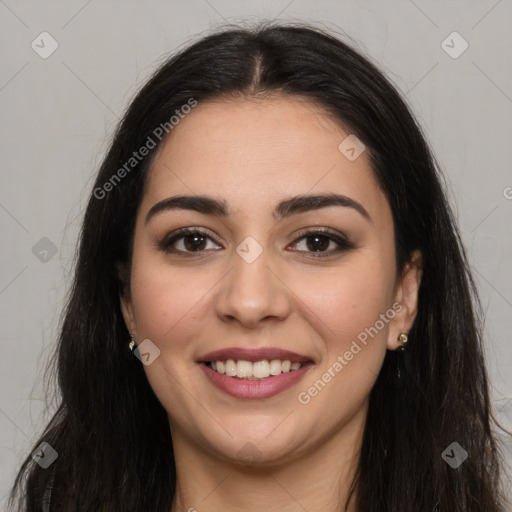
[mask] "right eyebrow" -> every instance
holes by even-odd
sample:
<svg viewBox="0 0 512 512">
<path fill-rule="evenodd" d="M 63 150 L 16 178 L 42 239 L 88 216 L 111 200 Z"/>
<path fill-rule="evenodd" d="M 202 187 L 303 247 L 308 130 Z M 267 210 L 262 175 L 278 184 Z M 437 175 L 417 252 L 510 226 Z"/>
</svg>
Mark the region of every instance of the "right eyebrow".
<svg viewBox="0 0 512 512">
<path fill-rule="evenodd" d="M 226 203 L 224 201 L 205 196 L 173 196 L 165 199 L 153 205 L 146 216 L 145 223 L 147 224 L 152 217 L 161 212 L 169 210 L 174 210 L 178 209 L 195 211 L 204 214 L 213 215 L 221 217 L 227 217 L 229 213 Z"/>
</svg>

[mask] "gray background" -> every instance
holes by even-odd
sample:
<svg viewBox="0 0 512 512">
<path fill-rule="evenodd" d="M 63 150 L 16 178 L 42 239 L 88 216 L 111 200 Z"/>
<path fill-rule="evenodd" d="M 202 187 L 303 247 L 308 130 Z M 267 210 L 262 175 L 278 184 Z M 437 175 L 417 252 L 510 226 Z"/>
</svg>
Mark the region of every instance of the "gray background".
<svg viewBox="0 0 512 512">
<path fill-rule="evenodd" d="M 0 307 L 1 314 L 0 365 L 0 507 L 21 461 L 31 450 L 33 443 L 57 406 L 44 395 L 43 369 L 56 339 L 58 321 L 70 275 L 71 261 L 87 195 L 116 123 L 136 90 L 168 53 L 225 22 L 255 21 L 261 18 L 311 22 L 354 39 L 359 49 L 376 61 L 406 97 L 424 129 L 445 174 L 486 313 L 486 347 L 497 416 L 507 428 L 512 428 L 512 349 L 509 338 L 512 325 L 512 238 L 511 234 L 512 208 L 511 137 L 512 131 L 512 1 L 464 1 L 338 1 L 282 0 L 278 1 L 190 0 L 185 2 L 85 0 L 78 2 L 0 0 L 0 38 L 3 62 L 0 69 L 1 153 L 0 224 L 1 228 Z M 50 33 L 60 46 L 45 60 L 30 46 L 44 30 Z M 470 44 L 458 58 L 451 58 L 441 44 L 455 30 Z M 55 256 L 32 247 L 46 236 L 57 249 Z M 462 47 L 453 37 L 446 42 L 456 51 Z"/>
</svg>

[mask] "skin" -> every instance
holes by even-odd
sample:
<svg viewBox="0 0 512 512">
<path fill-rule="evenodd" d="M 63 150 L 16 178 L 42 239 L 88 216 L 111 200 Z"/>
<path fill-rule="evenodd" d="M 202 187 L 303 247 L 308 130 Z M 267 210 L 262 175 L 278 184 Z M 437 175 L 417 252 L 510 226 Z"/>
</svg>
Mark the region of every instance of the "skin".
<svg viewBox="0 0 512 512">
<path fill-rule="evenodd" d="M 175 127 L 157 154 L 147 180 L 143 200 L 137 213 L 130 290 L 121 299 L 124 318 L 137 343 L 149 338 L 162 352 L 145 370 L 151 386 L 168 413 L 175 451 L 178 485 L 172 512 L 233 510 L 260 511 L 339 510 L 339 503 L 345 499 L 358 459 L 370 392 L 380 370 L 386 351 L 399 348 L 398 334 L 409 331 L 416 314 L 421 258 L 416 252 L 399 276 L 395 265 L 394 228 L 390 207 L 373 174 L 367 150 L 351 162 L 337 148 L 349 133 L 313 103 L 300 98 L 276 97 L 263 99 L 220 100 L 200 104 Z M 195 361 L 211 350 L 232 347 L 282 347 L 308 356 L 316 363 L 297 384 L 276 396 L 258 400 L 232 398 L 213 386 Z M 271 212 L 279 201 L 301 194 L 326 194 L 335 192 L 359 201 L 370 215 L 370 221 L 353 208 L 336 206 L 305 212 L 276 222 Z M 326 386 L 306 404 L 298 402 L 298 393 L 306 391 L 348 350 L 358 335 L 391 309 L 396 301 L 402 307 Z M 179 195 L 209 195 L 226 201 L 231 213 L 226 219 L 183 209 L 159 212 L 145 224 L 149 209 L 164 198 Z M 356 247 L 336 253 L 337 242 L 322 239 L 327 257 L 316 256 L 314 240 L 296 236 L 301 229 L 321 227 L 344 234 Z M 197 227 L 213 237 L 205 239 L 200 252 L 194 252 L 190 238 L 174 241 L 174 248 L 192 254 L 166 252 L 156 245 L 164 236 L 186 227 Z M 250 235 L 264 250 L 250 265 L 236 253 L 237 246 Z M 258 459 L 248 463 L 239 452 L 248 442 L 257 448 Z"/>
</svg>

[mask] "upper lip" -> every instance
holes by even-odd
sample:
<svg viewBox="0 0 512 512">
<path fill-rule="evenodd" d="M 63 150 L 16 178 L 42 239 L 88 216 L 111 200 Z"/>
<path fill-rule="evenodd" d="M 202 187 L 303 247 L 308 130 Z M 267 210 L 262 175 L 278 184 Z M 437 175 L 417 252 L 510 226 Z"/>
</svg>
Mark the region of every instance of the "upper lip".
<svg viewBox="0 0 512 512">
<path fill-rule="evenodd" d="M 199 358 L 197 362 L 218 361 L 223 361 L 228 359 L 239 360 L 244 360 L 254 362 L 264 360 L 289 360 L 293 362 L 304 362 L 311 361 L 311 358 L 291 351 L 273 347 L 264 347 L 251 349 L 235 347 L 217 350 L 210 352 Z"/>
</svg>

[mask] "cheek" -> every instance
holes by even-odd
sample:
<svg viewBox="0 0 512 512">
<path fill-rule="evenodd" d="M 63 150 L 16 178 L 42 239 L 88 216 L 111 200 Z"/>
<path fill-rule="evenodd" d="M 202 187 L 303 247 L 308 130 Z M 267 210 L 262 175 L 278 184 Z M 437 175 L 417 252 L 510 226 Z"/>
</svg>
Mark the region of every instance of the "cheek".
<svg viewBox="0 0 512 512">
<path fill-rule="evenodd" d="M 304 275 L 295 277 L 294 290 L 310 311 L 316 315 L 324 324 L 330 334 L 330 338 L 344 339 L 355 336 L 364 329 L 373 325 L 392 305 L 394 282 L 393 267 L 389 268 L 380 260 L 370 261 L 359 256 L 346 264 L 334 269 L 330 272 L 320 271 L 313 275 Z"/>
<path fill-rule="evenodd" d="M 139 337 L 149 338 L 159 346 L 164 347 L 167 341 L 172 339 L 174 344 L 187 339 L 187 331 L 193 332 L 197 327 L 202 305 L 207 301 L 208 292 L 215 284 L 213 279 L 204 273 L 187 272 L 167 264 L 163 264 L 153 257 L 142 255 L 138 257 L 134 256 L 131 287 L 136 326 Z"/>
<path fill-rule="evenodd" d="M 382 268 L 374 267 L 373 271 L 348 272 L 325 281 L 317 281 L 317 291 L 311 294 L 303 294 L 307 308 L 318 314 L 321 322 L 313 320 L 314 314 L 309 314 L 310 322 L 315 321 L 322 338 L 324 354 L 319 371 L 306 380 L 298 397 L 299 403 L 305 405 L 307 410 L 325 411 L 330 409 L 333 413 L 326 422 L 326 427 L 339 428 L 339 422 L 346 422 L 355 415 L 367 398 L 376 380 L 385 357 L 389 323 L 395 315 L 392 306 L 392 281 L 383 275 Z"/>
<path fill-rule="evenodd" d="M 331 392 L 323 393 L 319 403 L 325 402 L 326 407 L 333 394 L 345 397 L 344 411 L 355 409 L 369 392 L 380 370 L 385 355 L 389 325 L 394 315 L 393 305 L 394 267 L 391 259 L 369 257 L 364 258 L 360 254 L 357 259 L 349 260 L 334 271 L 324 274 L 318 273 L 317 279 L 303 278 L 301 287 L 297 293 L 305 305 L 304 311 L 310 311 L 308 318 L 310 323 L 315 323 L 317 331 L 321 334 L 325 357 L 321 364 L 324 373 L 317 388 L 322 389 L 323 383 L 332 382 L 329 386 Z"/>
</svg>

